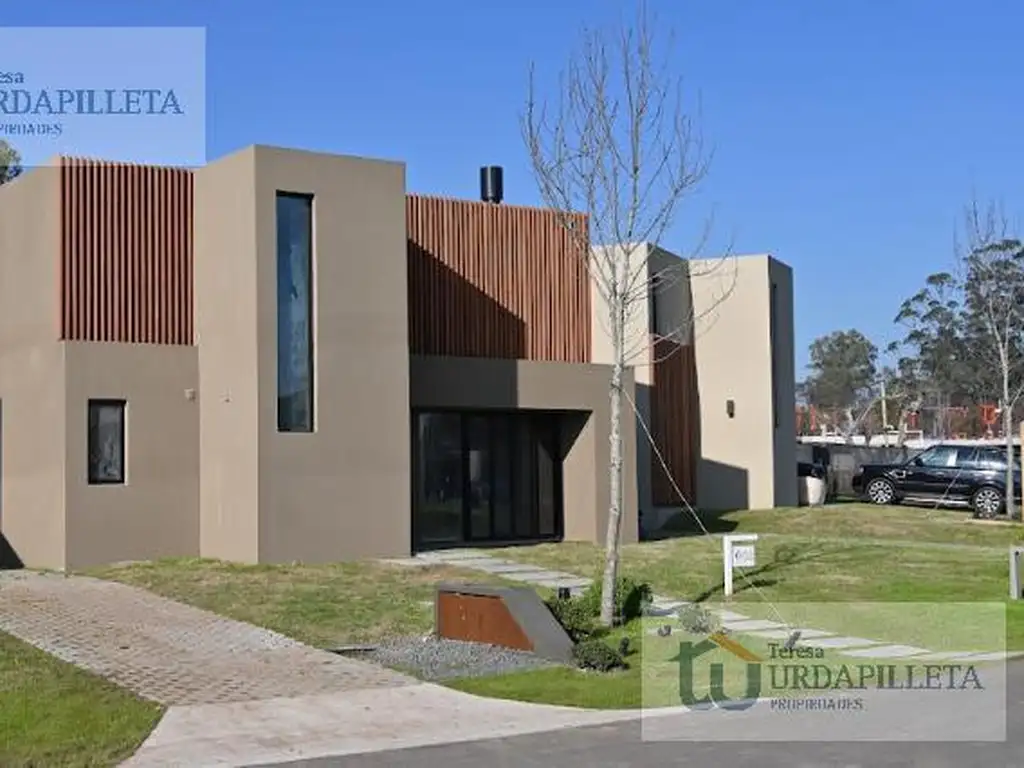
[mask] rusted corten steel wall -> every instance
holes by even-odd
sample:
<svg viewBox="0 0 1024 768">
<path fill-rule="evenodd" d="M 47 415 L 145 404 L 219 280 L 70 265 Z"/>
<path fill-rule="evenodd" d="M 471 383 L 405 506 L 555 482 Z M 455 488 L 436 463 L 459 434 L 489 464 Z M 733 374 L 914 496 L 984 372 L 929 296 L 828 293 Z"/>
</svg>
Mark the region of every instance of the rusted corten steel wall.
<svg viewBox="0 0 1024 768">
<path fill-rule="evenodd" d="M 69 158 L 60 159 L 61 214 L 60 275 L 60 338 L 65 340 L 189 345 L 193 343 L 193 256 L 192 229 L 193 179 L 189 170 Z"/>
<path fill-rule="evenodd" d="M 410 195 L 407 199 L 408 277 L 410 350 L 413 354 L 555 361 L 589 363 L 591 358 L 590 290 L 585 262 L 557 213 L 550 210 Z M 579 213 L 573 216 L 579 232 L 586 232 L 586 216 Z"/>
<path fill-rule="evenodd" d="M 673 341 L 661 339 L 653 342 L 652 353 L 654 357 L 651 408 L 652 433 L 657 447 L 679 489 L 691 505 L 695 505 L 695 484 L 699 429 L 699 412 L 697 396 L 696 363 L 692 344 L 681 345 Z M 652 451 L 652 503 L 658 506 L 682 506 L 683 502 L 664 470 L 656 454 Z"/>
</svg>

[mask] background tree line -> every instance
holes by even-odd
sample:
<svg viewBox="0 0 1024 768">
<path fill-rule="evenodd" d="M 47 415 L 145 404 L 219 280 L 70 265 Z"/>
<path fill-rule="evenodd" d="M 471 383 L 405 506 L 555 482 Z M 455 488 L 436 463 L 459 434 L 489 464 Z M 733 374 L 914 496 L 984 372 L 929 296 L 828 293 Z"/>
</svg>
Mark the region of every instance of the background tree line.
<svg viewBox="0 0 1024 768">
<path fill-rule="evenodd" d="M 973 202 L 966 208 L 955 245 L 952 269 L 927 275 L 920 289 L 901 303 L 894 317 L 895 340 L 882 349 L 856 329 L 835 331 L 812 341 L 807 377 L 798 386 L 798 405 L 814 406 L 818 433 L 823 426 L 848 438 L 858 435 L 870 436 L 886 431 L 895 432 L 897 443 L 902 443 L 910 430 L 920 430 L 926 438 L 1004 437 L 1009 454 L 1024 411 L 1024 244 L 998 205 Z M 809 417 L 801 416 L 800 434 L 812 432 Z M 887 363 L 879 363 L 882 351 Z M 1006 509 L 1014 509 L 1010 498 Z"/>
<path fill-rule="evenodd" d="M 981 208 L 974 202 L 966 210 L 952 270 L 927 274 L 920 289 L 903 301 L 893 318 L 896 340 L 881 348 L 857 329 L 837 330 L 812 341 L 807 376 L 798 386 L 798 405 L 815 407 L 817 425 L 847 436 L 879 434 L 887 428 L 900 434 L 919 429 L 926 437 L 945 438 L 961 434 L 977 437 L 1016 434 L 1016 426 L 1024 416 L 1024 260 L 1024 246 L 997 205 Z M 997 420 L 990 428 L 983 421 L 983 409 L 988 404 Z M 802 419 L 801 434 L 810 434 L 809 419 Z"/>
</svg>

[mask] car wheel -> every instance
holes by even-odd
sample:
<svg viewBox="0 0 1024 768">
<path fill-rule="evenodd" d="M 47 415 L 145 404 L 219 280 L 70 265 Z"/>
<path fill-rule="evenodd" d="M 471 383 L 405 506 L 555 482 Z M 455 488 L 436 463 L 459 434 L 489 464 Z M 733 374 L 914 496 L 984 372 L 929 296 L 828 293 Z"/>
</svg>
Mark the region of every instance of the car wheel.
<svg viewBox="0 0 1024 768">
<path fill-rule="evenodd" d="M 996 516 L 1001 512 L 1004 501 L 1003 496 L 997 488 L 993 487 L 983 487 L 975 492 L 972 498 L 972 508 L 979 517 L 987 518 Z"/>
<path fill-rule="evenodd" d="M 871 503 L 878 505 L 886 505 L 893 504 L 895 500 L 895 487 L 890 481 L 883 479 L 874 479 L 866 486 L 866 496 Z"/>
</svg>

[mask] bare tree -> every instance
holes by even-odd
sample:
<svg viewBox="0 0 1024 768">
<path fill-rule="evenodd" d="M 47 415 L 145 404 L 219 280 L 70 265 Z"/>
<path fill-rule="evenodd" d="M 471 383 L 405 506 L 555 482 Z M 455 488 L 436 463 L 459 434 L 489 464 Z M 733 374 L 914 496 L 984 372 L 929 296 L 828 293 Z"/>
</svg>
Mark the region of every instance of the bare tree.
<svg viewBox="0 0 1024 768">
<path fill-rule="evenodd" d="M 1015 470 L 1013 410 L 1024 391 L 1024 293 L 1024 243 L 1011 235 L 1006 217 L 997 206 L 990 204 L 982 212 L 976 202 L 972 202 L 965 214 L 965 245 L 957 250 L 964 298 L 966 346 L 976 360 L 974 380 L 990 392 L 998 395 L 1007 455 L 1005 509 L 1008 516 L 1015 517 Z"/>
<path fill-rule="evenodd" d="M 613 360 L 610 387 L 610 496 L 602 587 L 601 622 L 609 627 L 615 620 L 614 590 L 617 579 L 623 503 L 623 455 L 622 436 L 623 382 L 627 367 L 651 352 L 653 340 L 641 318 L 652 294 L 715 269 L 719 260 L 697 263 L 677 259 L 667 267 L 655 255 L 682 202 L 705 179 L 710 163 L 696 119 L 685 108 L 680 78 L 671 75 L 668 56 L 656 56 L 655 21 L 641 3 L 634 21 L 611 34 L 585 29 L 581 47 L 572 55 L 560 81 L 558 105 L 550 111 L 537 97 L 533 72 L 521 128 L 542 198 L 548 207 L 563 214 L 562 218 L 607 310 L 602 322 L 611 342 Z M 692 302 L 684 325 L 667 334 L 672 341 L 683 342 L 694 320 Z M 589 218 L 589 232 L 574 230 L 572 212 L 585 211 Z M 724 283 L 721 297 L 711 301 L 714 306 L 732 290 Z M 705 242 L 711 221 L 706 220 L 701 242 Z"/>
</svg>

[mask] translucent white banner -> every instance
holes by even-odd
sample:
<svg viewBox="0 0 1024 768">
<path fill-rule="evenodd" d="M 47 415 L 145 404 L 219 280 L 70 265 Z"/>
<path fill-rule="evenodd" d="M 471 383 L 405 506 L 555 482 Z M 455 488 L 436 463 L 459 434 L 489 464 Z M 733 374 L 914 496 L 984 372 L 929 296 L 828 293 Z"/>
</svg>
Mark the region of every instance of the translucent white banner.
<svg viewBox="0 0 1024 768">
<path fill-rule="evenodd" d="M 206 162 L 205 98 L 205 28 L 26 28 L 0 27 L 0 50 L 4 51 L 0 74 L 0 137 L 19 153 L 23 167 L 42 165 L 57 155 L 65 155 L 173 166 L 199 166 Z"/>
<path fill-rule="evenodd" d="M 684 607 L 679 615 L 647 617 L 642 652 L 643 738 L 654 741 L 1006 741 L 1007 729 L 1007 694 L 1006 609 L 1004 603 L 790 603 L 773 605 L 744 603 L 737 606 L 708 605 Z"/>
</svg>

